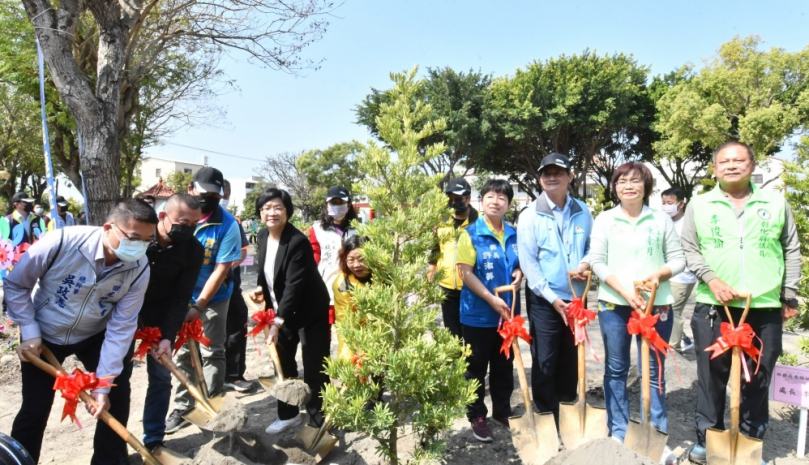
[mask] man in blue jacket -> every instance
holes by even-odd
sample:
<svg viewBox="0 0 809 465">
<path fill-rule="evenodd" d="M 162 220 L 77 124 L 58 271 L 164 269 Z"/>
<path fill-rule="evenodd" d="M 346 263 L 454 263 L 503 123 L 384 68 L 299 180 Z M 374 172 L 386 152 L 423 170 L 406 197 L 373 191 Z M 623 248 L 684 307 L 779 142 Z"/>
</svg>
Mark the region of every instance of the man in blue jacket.
<svg viewBox="0 0 809 465">
<path fill-rule="evenodd" d="M 573 296 L 568 283 L 568 271 L 578 271 L 580 275 L 575 277 L 577 294 L 581 296 L 585 292 L 582 273 L 589 269 L 588 258 L 593 217 L 585 203 L 568 195 L 568 187 L 573 178 L 568 158 L 555 152 L 543 158 L 539 171 L 543 193 L 520 214 L 517 235 L 518 248 L 522 270 L 527 280 L 526 298 L 531 338 L 533 399 L 540 412 L 552 412 L 558 425 L 559 402 L 575 402 L 577 395 L 577 352 L 572 332 L 567 326 L 566 310 Z"/>
</svg>

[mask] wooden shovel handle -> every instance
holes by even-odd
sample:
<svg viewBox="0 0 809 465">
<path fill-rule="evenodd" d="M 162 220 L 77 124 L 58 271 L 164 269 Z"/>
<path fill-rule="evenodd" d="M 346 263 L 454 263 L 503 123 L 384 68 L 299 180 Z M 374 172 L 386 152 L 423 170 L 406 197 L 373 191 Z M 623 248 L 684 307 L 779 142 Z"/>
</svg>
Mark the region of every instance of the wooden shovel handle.
<svg viewBox="0 0 809 465">
<path fill-rule="evenodd" d="M 275 370 L 276 376 L 280 382 L 284 382 L 285 380 L 282 367 L 275 342 L 268 344 L 268 350 L 270 357 L 273 362 Z M 265 331 L 268 332 L 269 330 L 265 328 Z"/>
<path fill-rule="evenodd" d="M 204 372 L 199 348 L 196 341 L 190 338 L 186 343 L 188 344 L 189 350 L 196 376 L 198 385 L 202 394 L 206 399 L 210 397 L 207 384 L 204 377 Z"/>
<path fill-rule="evenodd" d="M 648 301 L 645 309 L 644 314 L 649 315 L 652 311 L 656 297 L 657 290 L 659 285 L 651 281 L 634 281 L 633 284 L 635 291 L 636 296 L 640 297 L 641 291 L 640 287 L 646 287 L 651 288 L 650 297 Z"/>
<path fill-rule="evenodd" d="M 512 285 L 502 285 L 504 286 L 499 286 L 494 289 L 494 294 L 497 298 L 500 293 L 511 292 L 512 294 L 512 300 L 510 312 L 510 317 L 513 318 L 514 314 L 516 299 L 516 287 Z"/>
<path fill-rule="evenodd" d="M 568 271 L 568 276 L 571 277 L 579 276 L 579 273 L 580 272 L 571 270 L 572 271 Z M 586 270 L 580 273 L 584 276 L 590 277 L 592 273 L 591 270 Z"/>
<path fill-rule="evenodd" d="M 160 362 L 177 378 L 180 383 L 184 385 L 194 399 L 201 404 L 202 407 L 212 416 L 216 415 L 216 412 L 199 389 L 198 386 L 190 382 L 186 375 L 173 361 L 169 355 L 164 353 L 159 358 Z M 156 352 L 158 348 L 157 344 L 152 343 L 152 349 Z"/>
<path fill-rule="evenodd" d="M 749 312 L 752 299 L 752 293 L 745 291 L 737 291 L 738 296 L 738 300 L 745 299 L 745 308 L 739 321 L 738 324 L 734 324 L 733 319 L 727 304 L 724 305 L 725 311 L 731 325 L 734 328 L 743 324 L 744 323 Z"/>
<path fill-rule="evenodd" d="M 575 288 L 573 284 L 572 277 L 579 276 L 579 271 L 568 271 L 568 280 L 572 295 L 575 299 L 580 296 L 577 296 Z M 585 298 L 589 291 L 592 277 L 592 272 L 589 270 L 584 270 L 581 274 L 587 277 L 584 293 Z"/>
<path fill-rule="evenodd" d="M 137 438 L 130 433 L 127 428 L 106 411 L 103 411 L 98 417 L 103 421 L 142 456 L 146 464 L 151 465 L 161 465 Z M 54 377 L 58 377 L 59 373 L 64 371 L 61 365 L 49 349 L 44 344 L 41 348 L 43 354 L 51 363 L 55 362 L 55 366 L 46 362 L 27 349 L 23 351 L 25 358 L 36 366 Z M 98 407 L 93 397 L 85 391 L 80 391 L 80 397 L 82 401 L 96 408 Z"/>
</svg>

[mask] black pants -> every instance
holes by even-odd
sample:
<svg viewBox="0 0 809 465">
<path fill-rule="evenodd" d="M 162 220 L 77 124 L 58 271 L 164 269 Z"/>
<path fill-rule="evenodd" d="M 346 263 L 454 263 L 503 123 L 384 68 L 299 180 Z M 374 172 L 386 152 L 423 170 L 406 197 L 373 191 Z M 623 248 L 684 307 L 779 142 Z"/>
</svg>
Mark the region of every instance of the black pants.
<svg viewBox="0 0 809 465">
<path fill-rule="evenodd" d="M 712 306 L 697 303 L 691 322 L 697 358 L 698 382 L 696 412 L 695 416 L 698 442 L 705 445 L 705 432 L 707 428 L 726 429 L 724 419 L 726 392 L 730 371 L 732 349 L 713 360 L 709 360 L 712 354 L 703 350 L 713 344 L 720 335 L 720 323 L 728 321 L 723 306 L 714 306 L 717 316 L 712 329 L 710 319 L 706 319 Z M 763 439 L 769 420 L 768 404 L 769 400 L 769 385 L 776 361 L 782 351 L 782 319 L 781 308 L 776 309 L 751 309 L 746 320 L 765 345 L 758 374 L 754 374 L 756 365 L 749 357 L 745 356 L 751 379 L 749 384 L 742 377 L 740 413 L 740 431 L 750 437 Z M 744 309 L 730 307 L 734 321 L 737 325 Z"/>
<path fill-rule="evenodd" d="M 492 416 L 496 418 L 508 418 L 512 414 L 510 400 L 514 388 L 513 373 L 513 352 L 510 359 L 506 359 L 504 354 L 500 352 L 503 340 L 497 332 L 497 328 L 481 328 L 462 325 L 464 343 L 471 345 L 472 353 L 467 359 L 468 367 L 464 378 L 468 380 L 474 379 L 478 380 L 479 386 L 476 392 L 477 399 L 471 404 L 467 406 L 467 416 L 470 421 L 479 417 L 487 417 L 488 411 L 484 403 L 486 374 L 489 370 L 489 389 L 493 407 Z"/>
<path fill-rule="evenodd" d="M 529 329 L 532 340 L 531 345 L 532 363 L 531 380 L 533 400 L 540 412 L 552 412 L 558 424 L 559 402 L 574 402 L 577 397 L 578 367 L 578 355 L 572 332 L 565 324 L 558 312 L 542 297 L 527 289 L 527 304 L 529 311 Z"/>
<path fill-rule="evenodd" d="M 11 436 L 22 444 L 31 455 L 35 462 L 39 461 L 43 436 L 54 399 L 55 392 L 52 388 L 54 384 L 54 378 L 32 364 L 23 362 L 21 366 L 22 382 L 22 404 L 12 426 Z M 111 464 L 115 465 L 128 463 L 127 444 L 100 419 L 96 424 L 91 465 Z M 69 345 L 58 345 L 42 339 L 42 344 L 50 349 L 61 363 L 70 355 L 75 354 L 88 372 L 96 372 L 104 336 L 103 332 L 78 343 Z M 130 381 L 133 367 L 131 359 L 135 350 L 132 344 L 124 360 L 124 367 L 122 372 L 114 381 L 115 386 L 111 389 L 109 396 L 110 406 L 109 413 L 121 423 L 126 426 L 129 416 L 131 392 Z M 77 408 L 85 408 L 80 404 Z"/>
<path fill-rule="evenodd" d="M 445 297 L 441 304 L 444 327 L 448 329 L 452 335 L 462 338 L 462 332 L 460 320 L 460 299 L 461 291 L 442 287 Z"/>
<path fill-rule="evenodd" d="M 279 334 L 277 348 L 284 376 L 289 377 L 298 377 L 298 367 L 295 358 L 299 342 L 302 346 L 302 353 L 304 373 L 303 380 L 310 388 L 312 392 L 311 400 L 306 404 L 306 410 L 309 415 L 309 423 L 319 427 L 323 419 L 321 390 L 331 380 L 324 372 L 325 359 L 330 356 L 329 335 L 330 327 L 326 320 L 311 324 L 299 329 L 289 328 L 284 324 Z M 287 420 L 293 418 L 300 413 L 299 407 L 285 403 L 278 400 L 278 417 L 282 420 Z"/>
<path fill-rule="evenodd" d="M 245 302 L 240 288 L 236 287 L 231 296 L 227 315 L 226 328 L 227 337 L 225 343 L 225 357 L 226 361 L 225 380 L 228 381 L 243 380 L 246 369 L 246 360 L 248 309 Z"/>
</svg>

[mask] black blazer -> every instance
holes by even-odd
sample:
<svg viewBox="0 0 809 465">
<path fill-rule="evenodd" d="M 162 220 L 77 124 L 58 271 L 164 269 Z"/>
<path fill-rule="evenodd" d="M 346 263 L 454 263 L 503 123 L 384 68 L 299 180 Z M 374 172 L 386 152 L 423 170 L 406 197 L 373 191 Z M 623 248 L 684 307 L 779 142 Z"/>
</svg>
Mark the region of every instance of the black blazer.
<svg viewBox="0 0 809 465">
<path fill-rule="evenodd" d="M 328 324 L 329 294 L 325 284 L 317 268 L 312 247 L 307 237 L 290 223 L 287 223 L 281 235 L 274 265 L 274 280 L 273 287 L 278 304 L 277 314 L 285 320 L 284 327 L 301 328 L 312 323 L 321 323 Z M 271 299 L 264 271 L 269 230 L 265 228 L 258 233 L 258 274 L 257 283 L 262 289 L 265 301 L 270 307 Z"/>
</svg>

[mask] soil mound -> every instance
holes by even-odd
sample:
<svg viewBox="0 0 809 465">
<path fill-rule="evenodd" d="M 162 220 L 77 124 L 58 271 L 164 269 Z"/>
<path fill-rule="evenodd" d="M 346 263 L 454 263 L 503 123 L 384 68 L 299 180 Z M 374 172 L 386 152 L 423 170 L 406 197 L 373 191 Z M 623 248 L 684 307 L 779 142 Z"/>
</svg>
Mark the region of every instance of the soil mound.
<svg viewBox="0 0 809 465">
<path fill-rule="evenodd" d="M 225 403 L 217 414 L 217 415 L 207 421 L 205 426 L 207 430 L 217 433 L 227 433 L 241 430 L 246 424 L 248 420 L 248 414 L 246 406 L 240 402 L 233 402 L 231 403 Z"/>
<path fill-rule="evenodd" d="M 595 457 L 598 465 L 656 465 L 657 462 L 646 457 L 641 456 L 614 440 L 609 438 L 601 438 L 589 442 L 573 450 L 567 450 L 560 453 L 548 462 L 547 465 L 593 465 Z"/>
</svg>

